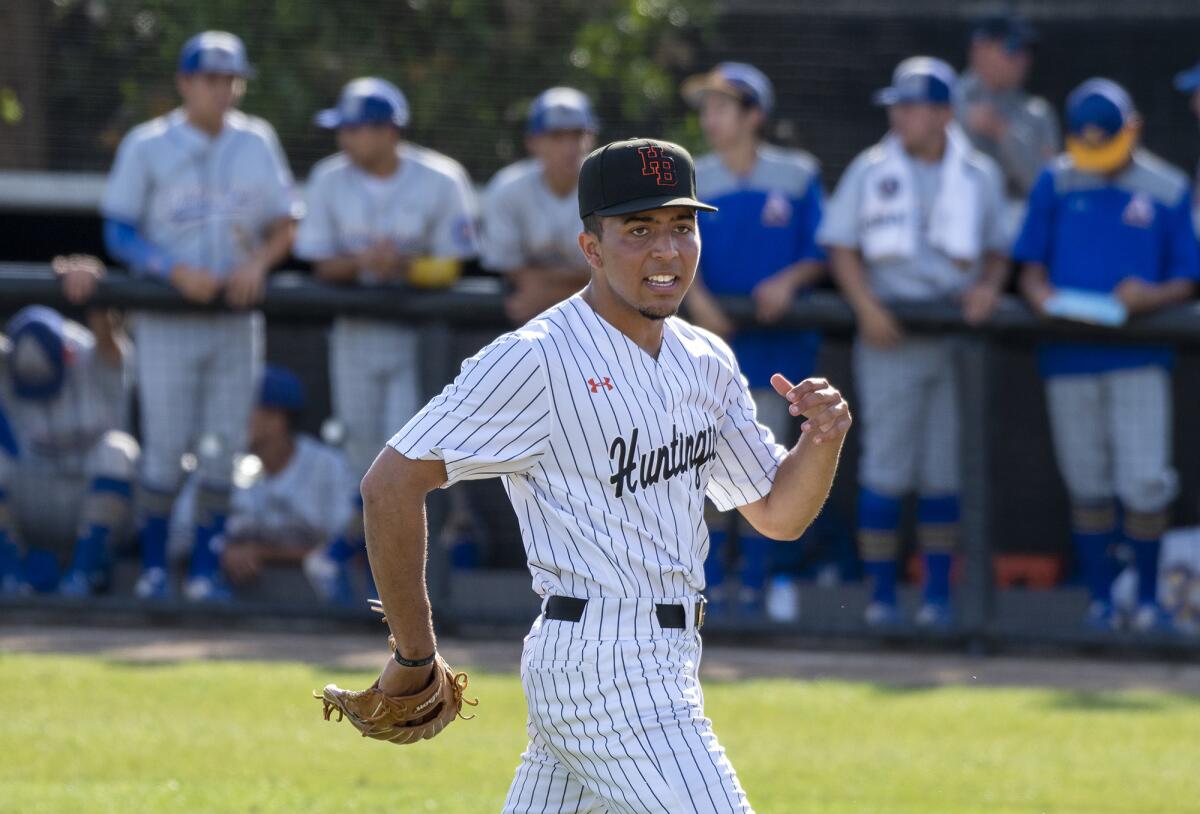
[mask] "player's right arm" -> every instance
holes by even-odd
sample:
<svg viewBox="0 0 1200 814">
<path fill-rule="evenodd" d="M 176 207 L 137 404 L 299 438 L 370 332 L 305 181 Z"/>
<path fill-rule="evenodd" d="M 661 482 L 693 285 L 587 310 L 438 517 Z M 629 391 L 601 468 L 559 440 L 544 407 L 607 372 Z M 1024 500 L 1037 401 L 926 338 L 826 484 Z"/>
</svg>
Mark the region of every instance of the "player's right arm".
<svg viewBox="0 0 1200 814">
<path fill-rule="evenodd" d="M 1030 194 L 1022 227 L 1012 251 L 1013 259 L 1022 265 L 1017 285 L 1021 293 L 1033 310 L 1040 315 L 1045 315 L 1045 303 L 1056 291 L 1050 280 L 1049 268 L 1052 258 L 1055 195 L 1053 169 L 1044 169 Z"/>
</svg>

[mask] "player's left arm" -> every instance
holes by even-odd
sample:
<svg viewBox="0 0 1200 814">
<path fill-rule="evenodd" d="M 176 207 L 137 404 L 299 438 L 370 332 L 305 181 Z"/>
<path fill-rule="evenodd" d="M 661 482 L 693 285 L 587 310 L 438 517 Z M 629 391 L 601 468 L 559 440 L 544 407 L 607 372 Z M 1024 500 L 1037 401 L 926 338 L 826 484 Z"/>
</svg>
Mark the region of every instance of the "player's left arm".
<svg viewBox="0 0 1200 814">
<path fill-rule="evenodd" d="M 844 439 L 853 422 L 849 405 L 838 389 L 823 378 L 810 378 L 794 385 L 779 373 L 770 380 L 777 393 L 790 402 L 790 415 L 805 417 L 800 438 L 779 463 L 771 489 L 764 497 L 738 508 L 744 518 L 764 536 L 779 540 L 792 540 L 800 537 L 819 513 L 828 496 L 837 467 Z"/>
<path fill-rule="evenodd" d="M 265 240 L 246 260 L 231 273 L 226 288 L 226 300 L 231 307 L 239 309 L 250 307 L 259 302 L 263 295 L 266 278 L 270 271 L 287 257 L 295 236 L 296 220 L 289 215 L 274 220 L 267 226 Z"/>
<path fill-rule="evenodd" d="M 814 177 L 796 205 L 798 210 L 795 228 L 797 233 L 796 260 L 756 285 L 751 294 L 756 306 L 756 317 L 760 323 L 768 324 L 776 322 L 788 311 L 797 293 L 815 285 L 826 277 L 827 265 L 825 253 L 816 240 L 816 233 L 820 222 L 823 203 L 823 192 L 819 179 Z"/>
<path fill-rule="evenodd" d="M 984 254 L 981 273 L 978 280 L 962 294 L 962 312 L 964 320 L 970 325 L 978 325 L 988 320 L 998 304 L 1009 279 L 1009 238 L 1005 228 L 1005 203 L 1003 179 L 996 167 L 992 166 L 979 177 L 983 219 L 982 223 Z"/>
<path fill-rule="evenodd" d="M 1191 217 L 1192 199 L 1191 194 L 1183 194 L 1179 202 L 1164 214 L 1166 219 L 1164 240 L 1165 248 L 1161 282 L 1152 282 L 1136 277 L 1126 277 L 1113 292 L 1123 303 L 1131 315 L 1150 313 L 1189 300 L 1195 295 L 1197 282 L 1200 277 L 1200 254 Z"/>
</svg>

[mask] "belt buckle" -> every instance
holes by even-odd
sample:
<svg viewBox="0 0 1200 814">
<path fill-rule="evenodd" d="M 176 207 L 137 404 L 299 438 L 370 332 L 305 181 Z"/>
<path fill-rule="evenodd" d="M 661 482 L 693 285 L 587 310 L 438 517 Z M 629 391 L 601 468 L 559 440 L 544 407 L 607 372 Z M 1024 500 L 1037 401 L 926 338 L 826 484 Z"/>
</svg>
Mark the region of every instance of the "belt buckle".
<svg viewBox="0 0 1200 814">
<path fill-rule="evenodd" d="M 701 595 L 697 598 L 695 609 L 695 627 L 697 631 L 702 628 L 705 620 L 707 601 L 705 597 Z"/>
</svg>

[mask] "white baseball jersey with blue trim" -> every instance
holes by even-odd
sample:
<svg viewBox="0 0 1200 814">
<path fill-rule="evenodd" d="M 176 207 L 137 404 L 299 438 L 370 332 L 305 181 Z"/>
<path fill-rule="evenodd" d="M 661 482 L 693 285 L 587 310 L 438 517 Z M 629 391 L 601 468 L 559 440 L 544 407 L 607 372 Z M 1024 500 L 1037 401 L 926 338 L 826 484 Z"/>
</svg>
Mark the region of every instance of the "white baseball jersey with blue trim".
<svg viewBox="0 0 1200 814">
<path fill-rule="evenodd" d="M 529 706 L 529 742 L 504 811 L 730 812 L 751 810 L 706 717 L 696 672 L 700 648 L 693 615 L 704 580 L 708 535 L 703 516 L 706 496 L 726 511 L 767 495 L 785 451 L 756 419 L 753 402 L 730 349 L 716 337 L 677 318 L 665 320 L 662 350 L 653 359 L 575 294 L 517 331 L 502 336 L 464 364 L 460 376 L 394 436 L 389 445 L 408 458 L 444 461 L 449 482 L 501 476 L 519 520 L 535 591 L 543 597 L 558 595 L 589 599 L 579 622 L 539 618 L 526 641 L 521 674 Z M 683 629 L 663 629 L 655 614 L 655 603 L 683 604 L 688 621 Z"/>
</svg>

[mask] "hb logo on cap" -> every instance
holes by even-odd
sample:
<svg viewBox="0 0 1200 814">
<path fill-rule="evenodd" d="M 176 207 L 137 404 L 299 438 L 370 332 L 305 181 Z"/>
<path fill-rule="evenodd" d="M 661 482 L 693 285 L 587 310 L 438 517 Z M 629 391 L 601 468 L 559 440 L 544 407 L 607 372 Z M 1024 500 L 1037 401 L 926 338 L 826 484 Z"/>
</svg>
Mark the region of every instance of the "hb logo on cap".
<svg viewBox="0 0 1200 814">
<path fill-rule="evenodd" d="M 677 182 L 673 160 L 665 156 L 657 146 L 642 146 L 638 149 L 642 162 L 642 176 L 655 176 L 657 186 L 667 186 L 672 187 L 676 186 Z"/>
</svg>

